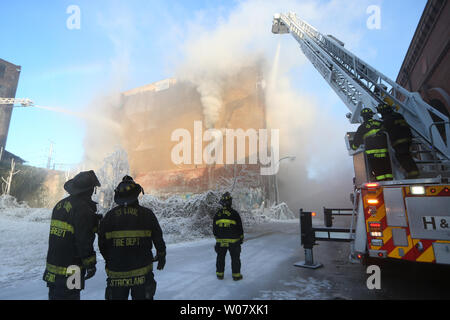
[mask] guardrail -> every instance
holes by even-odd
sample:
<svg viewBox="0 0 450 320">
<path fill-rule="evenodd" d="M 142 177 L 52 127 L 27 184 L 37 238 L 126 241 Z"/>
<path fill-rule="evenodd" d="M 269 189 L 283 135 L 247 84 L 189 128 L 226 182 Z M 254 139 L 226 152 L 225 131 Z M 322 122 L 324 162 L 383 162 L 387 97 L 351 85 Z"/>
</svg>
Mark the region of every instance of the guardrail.
<svg viewBox="0 0 450 320">
<path fill-rule="evenodd" d="M 305 260 L 295 263 L 294 266 L 315 269 L 324 266 L 320 263 L 314 262 L 313 249 L 314 245 L 316 245 L 316 241 L 326 241 L 349 242 L 353 241 L 352 233 L 353 235 L 355 230 L 351 228 L 332 228 L 332 223 L 333 215 L 340 216 L 351 216 L 354 209 L 338 209 L 324 208 L 324 218 L 326 227 L 312 227 L 312 212 L 307 212 L 300 208 L 300 216 L 299 214 L 301 246 L 303 246 L 305 254 Z"/>
</svg>

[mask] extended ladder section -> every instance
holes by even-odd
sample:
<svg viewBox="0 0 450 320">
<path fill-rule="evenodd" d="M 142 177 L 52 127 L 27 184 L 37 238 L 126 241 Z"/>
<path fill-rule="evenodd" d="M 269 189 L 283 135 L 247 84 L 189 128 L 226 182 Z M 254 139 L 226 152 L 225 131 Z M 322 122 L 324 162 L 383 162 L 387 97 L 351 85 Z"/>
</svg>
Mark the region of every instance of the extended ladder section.
<svg viewBox="0 0 450 320">
<path fill-rule="evenodd" d="M 422 149 L 435 152 L 435 161 L 445 163 L 450 159 L 450 126 L 448 117 L 423 101 L 419 93 L 411 93 L 344 48 L 344 43 L 330 35 L 323 35 L 307 23 L 298 18 L 295 13 L 275 14 L 271 31 L 276 34 L 290 33 L 298 42 L 305 55 L 351 111 L 348 117 L 352 123 L 361 123 L 360 110 L 365 107 L 371 108 L 376 114 L 376 107 L 384 101 L 388 100 L 397 106 L 398 112 L 402 114 L 410 126 L 416 139 L 422 144 Z"/>
</svg>

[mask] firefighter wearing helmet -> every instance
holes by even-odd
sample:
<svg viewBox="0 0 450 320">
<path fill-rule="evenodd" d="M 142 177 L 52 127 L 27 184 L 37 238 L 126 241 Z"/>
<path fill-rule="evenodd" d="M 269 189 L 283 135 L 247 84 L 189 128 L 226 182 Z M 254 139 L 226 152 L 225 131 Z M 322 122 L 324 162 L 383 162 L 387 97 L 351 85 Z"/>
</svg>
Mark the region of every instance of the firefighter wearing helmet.
<svg viewBox="0 0 450 320">
<path fill-rule="evenodd" d="M 52 212 L 46 264 L 46 268 L 43 277 L 49 289 L 49 300 L 80 300 L 80 291 L 84 289 L 85 281 L 96 274 L 96 254 L 93 246 L 100 216 L 96 214 L 97 209 L 96 204 L 91 198 L 94 191 L 100 184 L 93 170 L 78 173 L 74 178 L 69 180 L 63 185 L 69 196 L 57 203 Z M 79 282 L 69 284 L 74 266 L 81 271 Z"/>
<path fill-rule="evenodd" d="M 395 152 L 398 161 L 406 173 L 406 177 L 410 179 L 419 177 L 419 171 L 417 166 L 411 155 L 410 151 L 412 138 L 411 130 L 405 119 L 400 113 L 396 112 L 391 105 L 384 103 L 377 107 L 378 112 L 381 114 L 383 122 L 383 126 L 388 133 L 391 145 Z"/>
<path fill-rule="evenodd" d="M 232 274 L 233 280 L 237 281 L 244 278 L 240 272 L 241 266 L 240 256 L 242 242 L 243 244 L 244 236 L 242 222 L 238 212 L 232 208 L 232 197 L 228 191 L 221 196 L 220 203 L 222 207 L 218 211 L 214 217 L 213 222 L 213 233 L 216 239 L 215 250 L 217 254 L 216 265 L 216 277 L 221 280 L 224 279 L 225 259 L 227 251 L 230 251 L 231 260 Z"/>
<path fill-rule="evenodd" d="M 393 178 L 388 149 L 387 139 L 384 133 L 384 129 L 381 121 L 373 119 L 374 113 L 370 108 L 363 108 L 361 111 L 361 115 L 363 119 L 363 123 L 359 126 L 355 135 L 351 146 L 353 150 L 356 150 L 360 145 L 365 144 L 365 151 L 368 161 L 370 171 L 376 181 L 381 181 L 392 180 Z"/>
<path fill-rule="evenodd" d="M 144 189 L 130 177 L 126 175 L 116 188 L 114 199 L 118 206 L 109 211 L 102 220 L 99 227 L 99 249 L 104 258 L 107 277 L 107 285 L 105 296 L 106 300 L 127 300 L 130 293 L 133 300 L 152 300 L 156 290 L 156 283 L 153 272 L 153 261 L 158 261 L 157 269 L 162 271 L 165 265 L 166 248 L 161 228 L 155 214 L 149 209 L 139 205 L 138 196 Z M 153 257 L 152 248 L 154 244 L 156 251 L 156 258 Z"/>
</svg>

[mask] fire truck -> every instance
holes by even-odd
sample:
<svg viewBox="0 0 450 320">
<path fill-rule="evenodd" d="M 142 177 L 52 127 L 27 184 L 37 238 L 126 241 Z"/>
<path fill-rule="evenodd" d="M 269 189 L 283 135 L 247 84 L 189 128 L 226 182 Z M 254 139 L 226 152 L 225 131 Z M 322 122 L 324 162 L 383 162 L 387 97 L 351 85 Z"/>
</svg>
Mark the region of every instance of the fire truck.
<svg viewBox="0 0 450 320">
<path fill-rule="evenodd" d="M 416 179 L 406 179 L 406 174 L 399 164 L 390 145 L 389 150 L 394 180 L 377 182 L 371 173 L 363 146 L 356 150 L 352 150 L 351 145 L 355 132 L 347 132 L 345 136 L 346 145 L 354 165 L 354 190 L 351 196 L 353 206 L 348 213 L 351 217 L 350 227 L 343 229 L 331 228 L 331 223 L 322 228 L 313 228 L 307 233 L 312 234 L 313 240 L 338 240 L 350 242 L 351 260 L 362 262 L 388 258 L 450 265 L 450 125 L 448 117 L 426 103 L 417 92 L 410 92 L 368 64 L 345 48 L 345 44 L 332 35 L 324 35 L 306 22 L 298 18 L 295 13 L 274 14 L 272 29 L 273 34 L 291 34 L 299 44 L 302 51 L 313 65 L 344 103 L 351 112 L 346 115 L 352 124 L 363 123 L 360 113 L 363 108 L 370 108 L 377 114 L 376 107 L 382 103 L 389 103 L 404 117 L 411 129 L 413 136 L 412 150 L 414 159 L 420 170 L 420 176 Z M 330 221 L 334 209 L 325 209 L 325 221 Z"/>
</svg>

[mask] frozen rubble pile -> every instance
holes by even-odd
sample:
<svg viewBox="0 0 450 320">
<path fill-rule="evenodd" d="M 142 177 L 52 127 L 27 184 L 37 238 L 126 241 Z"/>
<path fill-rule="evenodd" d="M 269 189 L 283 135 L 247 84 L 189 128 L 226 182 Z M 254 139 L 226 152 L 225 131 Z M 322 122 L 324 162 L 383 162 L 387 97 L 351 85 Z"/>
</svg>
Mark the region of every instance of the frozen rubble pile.
<svg viewBox="0 0 450 320">
<path fill-rule="evenodd" d="M 295 219 L 296 215 L 290 210 L 286 203 L 280 203 L 280 204 L 272 206 L 269 211 L 270 213 L 271 214 L 265 215 L 269 218 L 277 220 L 286 220 Z"/>
<path fill-rule="evenodd" d="M 51 217 L 51 209 L 43 208 L 30 208 L 27 204 L 23 202 L 19 202 L 13 197 L 9 195 L 0 195 L 0 216 L 4 216 L 14 218 L 20 218 L 25 220 L 34 222 L 49 221 Z"/>
<path fill-rule="evenodd" d="M 211 226 L 213 217 L 218 209 L 219 194 L 211 191 L 206 193 L 195 195 L 188 199 L 184 199 L 177 196 L 173 196 L 165 200 L 163 200 L 151 195 L 144 195 L 140 201 L 141 205 L 150 208 L 156 215 L 164 232 L 167 243 L 178 242 L 182 242 L 205 237 L 212 236 Z"/>
<path fill-rule="evenodd" d="M 156 215 L 164 232 L 167 243 L 187 241 L 212 236 L 212 221 L 215 214 L 220 207 L 219 202 L 221 192 L 211 190 L 202 194 L 194 195 L 187 199 L 176 196 L 163 200 L 151 195 L 145 195 L 140 199 L 140 204 L 151 209 Z M 259 209 L 239 210 L 244 228 L 268 221 L 272 219 L 277 220 L 284 220 L 296 218 L 295 216 L 285 203 L 283 203 L 268 209 L 261 210 Z"/>
<path fill-rule="evenodd" d="M 222 192 L 212 190 L 204 193 L 193 195 L 187 199 L 176 196 L 165 199 L 146 194 L 140 198 L 140 204 L 153 210 L 159 221 L 167 243 L 173 243 L 190 241 L 207 237 L 212 237 L 212 221 L 214 215 L 220 207 L 219 200 Z M 48 223 L 51 217 L 52 209 L 42 208 L 30 208 L 26 203 L 18 202 L 13 196 L 3 195 L 0 198 L 0 217 L 4 217 L 12 219 L 30 222 L 39 222 Z M 261 208 L 238 209 L 243 222 L 244 228 L 252 226 L 272 220 L 284 220 L 296 218 L 285 202 L 268 208 Z M 98 213 L 105 214 L 107 210 L 99 205 L 99 209 Z M 239 208 L 239 204 L 235 203 L 232 207 Z"/>
</svg>

